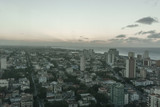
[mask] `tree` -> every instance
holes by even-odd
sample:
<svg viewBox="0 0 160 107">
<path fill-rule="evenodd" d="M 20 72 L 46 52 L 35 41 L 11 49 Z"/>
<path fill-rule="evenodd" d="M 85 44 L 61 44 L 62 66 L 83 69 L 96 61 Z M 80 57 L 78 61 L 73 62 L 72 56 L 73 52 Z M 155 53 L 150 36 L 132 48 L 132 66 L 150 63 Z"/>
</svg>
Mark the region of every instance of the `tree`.
<svg viewBox="0 0 160 107">
<path fill-rule="evenodd" d="M 42 87 L 38 90 L 38 94 L 39 98 L 44 99 L 46 98 L 46 94 L 47 92 L 46 88 Z"/>
<path fill-rule="evenodd" d="M 53 102 L 49 102 L 45 103 L 45 107 L 68 107 L 68 105 L 66 101 L 55 101 Z"/>
</svg>

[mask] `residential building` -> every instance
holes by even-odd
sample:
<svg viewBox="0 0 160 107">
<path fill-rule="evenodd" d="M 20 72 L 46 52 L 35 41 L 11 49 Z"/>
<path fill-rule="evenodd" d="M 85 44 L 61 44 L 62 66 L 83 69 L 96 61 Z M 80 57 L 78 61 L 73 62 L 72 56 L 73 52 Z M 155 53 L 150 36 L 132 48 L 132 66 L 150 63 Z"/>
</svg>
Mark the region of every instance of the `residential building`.
<svg viewBox="0 0 160 107">
<path fill-rule="evenodd" d="M 5 58 L 1 58 L 1 67 L 2 71 L 3 69 L 7 69 L 7 59 Z"/>
<path fill-rule="evenodd" d="M 21 96 L 21 107 L 33 107 L 33 95 L 24 93 L 22 93 Z"/>
<path fill-rule="evenodd" d="M 80 71 L 85 71 L 85 58 L 83 54 L 80 58 Z"/>
<path fill-rule="evenodd" d="M 6 79 L 0 79 L 0 87 L 4 87 L 8 88 L 9 84 L 9 81 Z"/>
<path fill-rule="evenodd" d="M 128 55 L 128 59 L 126 61 L 126 68 L 125 75 L 123 75 L 127 78 L 136 78 L 136 59 L 134 57 L 134 52 L 129 52 Z"/>
<path fill-rule="evenodd" d="M 119 54 L 118 50 L 117 50 L 113 48 L 111 49 L 109 49 L 107 56 L 108 56 L 107 59 L 107 63 L 110 65 L 114 65 L 116 58 L 116 56 L 117 58 Z"/>
<path fill-rule="evenodd" d="M 114 103 L 114 107 L 123 107 L 124 105 L 124 85 L 120 83 L 115 83 L 117 84 L 113 84 L 111 88 L 111 99 L 113 105 Z"/>
</svg>

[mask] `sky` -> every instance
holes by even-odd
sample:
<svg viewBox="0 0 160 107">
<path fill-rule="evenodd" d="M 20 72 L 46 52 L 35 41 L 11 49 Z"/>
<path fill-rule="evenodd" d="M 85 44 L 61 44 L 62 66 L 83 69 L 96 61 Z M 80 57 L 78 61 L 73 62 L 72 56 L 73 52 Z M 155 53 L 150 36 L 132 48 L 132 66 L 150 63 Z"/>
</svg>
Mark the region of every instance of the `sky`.
<svg viewBox="0 0 160 107">
<path fill-rule="evenodd" d="M 159 22 L 160 16 L 159 12 L 160 8 L 160 0 L 0 0 L 0 45 L 61 45 L 65 45 L 72 46 L 70 45 L 85 46 L 99 46 L 122 47 L 159 47 L 160 45 L 160 24 Z"/>
</svg>

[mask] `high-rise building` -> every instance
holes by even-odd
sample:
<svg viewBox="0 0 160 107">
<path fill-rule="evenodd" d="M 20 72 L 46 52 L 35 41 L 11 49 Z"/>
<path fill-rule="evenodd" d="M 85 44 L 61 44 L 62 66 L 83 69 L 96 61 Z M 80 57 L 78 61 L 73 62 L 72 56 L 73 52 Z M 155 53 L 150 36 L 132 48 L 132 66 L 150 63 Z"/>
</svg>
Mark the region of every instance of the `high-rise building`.
<svg viewBox="0 0 160 107">
<path fill-rule="evenodd" d="M 113 65 L 117 56 L 119 55 L 119 51 L 113 48 L 111 50 L 110 48 L 107 55 L 108 57 L 107 58 L 107 62 L 109 65 Z"/>
<path fill-rule="evenodd" d="M 2 71 L 3 69 L 7 69 L 7 59 L 5 58 L 1 58 L 1 67 Z"/>
<path fill-rule="evenodd" d="M 156 94 L 150 94 L 148 98 L 148 107 L 160 107 L 160 95 Z"/>
<path fill-rule="evenodd" d="M 108 62 L 108 53 L 106 51 L 104 54 L 104 60 L 107 64 Z"/>
<path fill-rule="evenodd" d="M 144 50 L 143 59 L 143 65 L 146 66 L 150 66 L 151 65 L 151 61 L 149 56 L 149 52 L 146 50 L 145 52 Z"/>
<path fill-rule="evenodd" d="M 136 59 L 134 57 L 134 52 L 129 52 L 128 55 L 128 59 L 126 61 L 126 68 L 125 75 L 124 76 L 128 78 L 135 78 L 136 76 Z"/>
<path fill-rule="evenodd" d="M 143 65 L 146 66 L 151 66 L 151 62 L 150 58 L 146 58 L 144 59 L 143 60 Z"/>
<path fill-rule="evenodd" d="M 124 85 L 120 83 L 115 83 L 117 84 L 113 84 L 111 88 L 111 99 L 113 105 L 114 103 L 114 107 L 123 107 L 124 105 Z"/>
<path fill-rule="evenodd" d="M 159 67 L 160 67 L 160 60 L 157 60 L 156 62 L 156 66 Z"/>
<path fill-rule="evenodd" d="M 138 54 L 137 56 L 137 60 L 142 60 L 142 55 Z"/>
<path fill-rule="evenodd" d="M 146 49 L 146 51 L 144 51 L 143 58 L 145 59 L 149 58 L 149 53 Z"/>
<path fill-rule="evenodd" d="M 147 72 L 144 68 L 140 70 L 140 75 L 142 79 L 145 79 L 147 74 Z"/>
<path fill-rule="evenodd" d="M 85 71 L 85 58 L 83 54 L 80 58 L 80 71 Z"/>
</svg>

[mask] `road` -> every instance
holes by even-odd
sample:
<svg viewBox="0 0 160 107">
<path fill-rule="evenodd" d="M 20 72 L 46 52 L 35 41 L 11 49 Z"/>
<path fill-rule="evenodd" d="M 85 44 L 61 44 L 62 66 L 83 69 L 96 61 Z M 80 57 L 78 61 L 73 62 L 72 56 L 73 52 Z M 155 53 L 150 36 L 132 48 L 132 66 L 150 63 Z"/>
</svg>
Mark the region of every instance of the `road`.
<svg viewBox="0 0 160 107">
<path fill-rule="evenodd" d="M 29 70 L 30 76 L 31 76 L 32 82 L 34 86 L 34 91 L 33 95 L 36 99 L 39 105 L 39 107 L 44 107 L 44 103 L 42 99 L 41 100 L 38 96 L 37 97 L 38 93 L 35 81 L 33 71 L 34 71 L 30 58 L 29 54 L 26 52 L 27 66 Z"/>
</svg>

